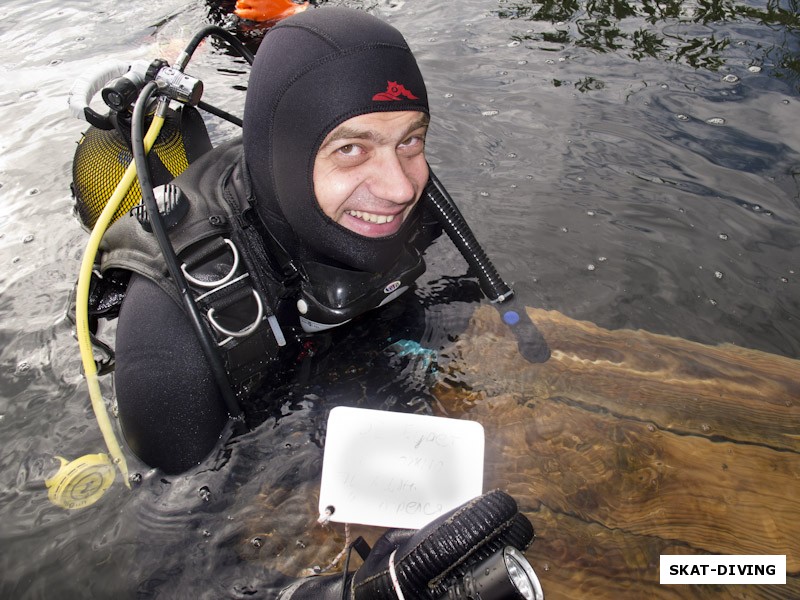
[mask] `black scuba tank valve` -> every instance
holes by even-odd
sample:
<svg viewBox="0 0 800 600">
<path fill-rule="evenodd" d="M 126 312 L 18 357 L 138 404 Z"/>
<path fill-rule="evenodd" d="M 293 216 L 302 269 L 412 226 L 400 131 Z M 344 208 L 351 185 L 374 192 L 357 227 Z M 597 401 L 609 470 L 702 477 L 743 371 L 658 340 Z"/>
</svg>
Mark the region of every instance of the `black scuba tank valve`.
<svg viewBox="0 0 800 600">
<path fill-rule="evenodd" d="M 147 63 L 139 61 L 132 65 L 130 69 L 122 76 L 114 80 L 107 86 L 102 89 L 101 96 L 106 104 L 110 108 L 114 111 L 119 112 L 129 110 L 135 102 L 145 82 Z"/>
</svg>

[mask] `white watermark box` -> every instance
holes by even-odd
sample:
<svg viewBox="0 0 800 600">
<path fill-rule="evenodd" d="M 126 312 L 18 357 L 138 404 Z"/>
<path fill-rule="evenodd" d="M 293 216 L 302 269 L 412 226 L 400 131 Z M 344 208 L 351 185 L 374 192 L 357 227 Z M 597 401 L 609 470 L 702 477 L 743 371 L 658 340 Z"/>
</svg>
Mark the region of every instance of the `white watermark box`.
<svg viewBox="0 0 800 600">
<path fill-rule="evenodd" d="M 660 555 L 660 584 L 786 584 L 786 555 Z"/>
</svg>

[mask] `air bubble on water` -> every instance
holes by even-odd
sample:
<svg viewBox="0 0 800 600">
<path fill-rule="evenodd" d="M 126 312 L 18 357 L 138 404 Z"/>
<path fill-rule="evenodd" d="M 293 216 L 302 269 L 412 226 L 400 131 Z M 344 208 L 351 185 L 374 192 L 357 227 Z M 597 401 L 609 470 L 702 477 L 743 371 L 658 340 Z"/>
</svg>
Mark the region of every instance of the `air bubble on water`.
<svg viewBox="0 0 800 600">
<path fill-rule="evenodd" d="M 701 425 L 701 429 L 704 433 L 708 433 L 711 429 L 710 425 L 704 423 L 704 424 Z"/>
<path fill-rule="evenodd" d="M 655 432 L 656 428 L 653 424 L 648 424 L 647 427 L 648 431 L 653 432 Z"/>
<path fill-rule="evenodd" d="M 786 105 L 790 104 L 788 99 L 784 99 L 783 101 L 782 99 L 782 103 Z"/>
<path fill-rule="evenodd" d="M 593 264 L 591 263 L 587 265 L 587 270 L 591 271 L 595 271 L 596 270 L 596 266 Z"/>
<path fill-rule="evenodd" d="M 26 193 L 26 195 L 30 196 L 34 196 L 40 193 L 40 190 L 37 188 L 30 188 Z"/>
<path fill-rule="evenodd" d="M 17 364 L 15 371 L 15 374 L 23 374 L 30 370 L 31 366 L 29 362 L 25 361 L 22 361 Z"/>
<path fill-rule="evenodd" d="M 498 75 L 503 76 L 508 75 L 508 72 L 506 71 L 499 71 Z"/>
<path fill-rule="evenodd" d="M 725 124 L 725 119 L 720 117 L 714 117 L 706 120 L 706 123 L 713 125 L 720 126 Z"/>
<path fill-rule="evenodd" d="M 716 279 L 722 279 L 723 277 L 723 273 L 720 271 L 715 271 L 714 275 Z"/>
<path fill-rule="evenodd" d="M 206 486 L 202 486 L 198 491 L 198 494 L 201 499 L 205 502 L 206 502 L 210 501 L 211 497 L 211 493 L 210 489 Z"/>
<path fill-rule="evenodd" d="M 509 47 L 515 47 L 519 46 L 521 42 L 518 40 L 513 40 L 506 45 Z"/>
<path fill-rule="evenodd" d="M 688 121 L 690 117 L 684 114 L 678 114 L 675 118 L 681 121 Z"/>
<path fill-rule="evenodd" d="M 34 235 L 32 234 L 29 234 L 25 235 L 22 241 L 25 244 L 32 242 L 34 239 Z"/>
<path fill-rule="evenodd" d="M 788 278 L 784 277 L 781 277 L 780 279 L 782 283 L 787 283 L 789 282 Z"/>
<path fill-rule="evenodd" d="M 508 153 L 507 156 L 509 158 L 516 158 L 517 156 L 517 154 L 512 152 L 513 153 Z"/>
<path fill-rule="evenodd" d="M 509 186 L 513 189 L 517 189 L 518 185 L 516 184 L 512 184 Z"/>
<path fill-rule="evenodd" d="M 528 61 L 526 60 L 521 60 L 517 61 L 518 66 L 519 65 L 523 65 L 527 64 Z"/>
<path fill-rule="evenodd" d="M 551 64 L 549 65 L 555 64 L 555 61 L 552 59 L 546 59 L 545 62 L 547 64 Z"/>
<path fill-rule="evenodd" d="M 263 542 L 262 538 L 255 536 L 257 537 L 253 537 L 250 541 L 251 545 L 255 548 L 261 548 L 263 544 Z"/>
<path fill-rule="evenodd" d="M 480 196 L 484 197 L 488 197 L 490 196 L 489 192 L 483 191 L 481 193 L 480 191 Z"/>
<path fill-rule="evenodd" d="M 143 479 L 142 474 L 140 473 L 133 473 L 129 475 L 129 482 L 132 484 L 137 485 L 141 483 Z"/>
<path fill-rule="evenodd" d="M 209 530 L 203 530 L 202 535 L 206 538 L 210 538 L 212 534 L 211 533 Z"/>
<path fill-rule="evenodd" d="M 756 65 L 751 65 L 753 66 L 748 67 L 748 71 L 752 73 L 757 73 L 761 72 L 762 68 L 760 66 Z"/>
<path fill-rule="evenodd" d="M 663 89 L 669 89 L 669 88 L 668 84 L 664 83 L 663 83 L 659 86 Z"/>
<path fill-rule="evenodd" d="M 445 93 L 444 96 L 446 98 L 453 98 L 454 96 L 454 94 L 452 93 Z"/>
<path fill-rule="evenodd" d="M 480 113 L 484 116 L 495 116 L 499 114 L 499 111 L 494 109 L 490 109 L 492 110 L 485 110 Z"/>
<path fill-rule="evenodd" d="M 607 257 L 603 256 L 600 256 L 596 259 L 600 262 L 605 262 L 607 261 Z"/>
<path fill-rule="evenodd" d="M 727 241 L 729 238 L 728 234 L 724 233 L 720 233 L 719 235 L 719 239 L 725 241 Z"/>
<path fill-rule="evenodd" d="M 588 216 L 595 216 L 596 214 L 594 210 L 588 210 L 587 213 Z"/>
<path fill-rule="evenodd" d="M 717 304 L 718 304 L 716 300 L 712 298 L 709 298 L 709 303 L 713 306 L 717 306 Z"/>
<path fill-rule="evenodd" d="M 566 233 L 569 231 L 567 227 L 561 227 L 560 230 L 561 232 Z"/>
<path fill-rule="evenodd" d="M 723 77 L 722 80 L 723 81 L 727 83 L 735 83 L 739 81 L 739 77 L 733 74 L 728 74 Z"/>
</svg>

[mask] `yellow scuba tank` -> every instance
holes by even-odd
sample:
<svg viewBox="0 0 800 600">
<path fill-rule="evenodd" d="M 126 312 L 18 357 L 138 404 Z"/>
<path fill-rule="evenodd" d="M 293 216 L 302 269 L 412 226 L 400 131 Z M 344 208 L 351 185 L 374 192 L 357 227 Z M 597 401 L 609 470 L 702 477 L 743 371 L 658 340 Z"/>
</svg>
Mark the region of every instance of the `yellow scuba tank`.
<svg viewBox="0 0 800 600">
<path fill-rule="evenodd" d="M 75 212 L 85 228 L 92 229 L 128 166 L 133 160 L 130 141 L 130 128 L 118 118 L 117 125 L 111 129 L 105 129 L 92 125 L 84 132 L 75 152 L 72 169 L 72 190 L 75 203 Z M 177 110 L 169 110 L 148 159 L 154 185 L 162 185 L 172 180 L 187 168 L 190 163 L 211 148 L 211 143 L 201 115 L 194 107 L 184 106 Z M 112 218 L 112 223 L 141 203 L 142 197 L 138 181 L 134 181 Z"/>
</svg>

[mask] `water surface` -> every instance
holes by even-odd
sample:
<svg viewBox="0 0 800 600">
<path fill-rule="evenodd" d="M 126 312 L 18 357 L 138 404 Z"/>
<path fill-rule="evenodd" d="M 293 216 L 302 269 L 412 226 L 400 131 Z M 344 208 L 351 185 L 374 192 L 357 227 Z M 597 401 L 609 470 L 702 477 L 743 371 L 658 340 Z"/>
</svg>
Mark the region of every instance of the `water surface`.
<svg viewBox="0 0 800 600">
<path fill-rule="evenodd" d="M 596 323 L 607 330 L 640 329 L 712 345 L 727 343 L 795 359 L 800 358 L 800 132 L 797 127 L 800 88 L 798 3 L 794 2 L 506 2 L 498 0 L 429 1 L 376 0 L 352 3 L 387 19 L 407 35 L 428 82 L 433 122 L 429 142 L 429 160 L 460 206 L 497 266 L 526 304 Z M 118 481 L 97 505 L 71 513 L 49 504 L 42 479 L 53 473 L 56 454 L 71 458 L 103 449 L 80 373 L 77 345 L 65 312 L 87 237 L 71 214 L 71 157 L 84 125 L 67 114 L 66 95 L 74 80 L 106 59 L 174 58 L 199 26 L 222 19 L 231 6 L 171 0 L 126 3 L 37 0 L 23 5 L 0 3 L 1 106 L 0 139 L 0 483 L 0 595 L 13 598 L 78 597 L 268 597 L 281 582 L 328 557 L 319 548 L 340 543 L 339 532 L 320 532 L 311 525 L 327 410 L 338 404 L 436 412 L 442 408 L 434 392 L 439 375 L 417 356 L 400 353 L 395 341 L 406 337 L 446 356 L 477 306 L 461 259 L 444 239 L 429 252 L 429 271 L 415 296 L 349 332 L 312 377 L 263 397 L 265 423 L 186 476 L 168 478 L 131 461 L 141 480 L 131 494 Z M 247 66 L 213 44 L 199 51 L 190 69 L 206 83 L 206 100 L 241 115 Z M 500 367 L 493 381 L 469 379 L 468 365 L 451 378 L 502 392 L 519 384 Z M 235 127 L 210 119 L 209 129 L 217 142 L 235 134 Z M 593 597 L 611 597 L 620 590 L 612 583 L 592 591 Z M 662 588 L 663 597 L 695 597 L 677 588 Z M 748 597 L 790 597 L 777 588 Z M 105 398 L 113 398 L 113 380 L 103 379 Z"/>
</svg>

